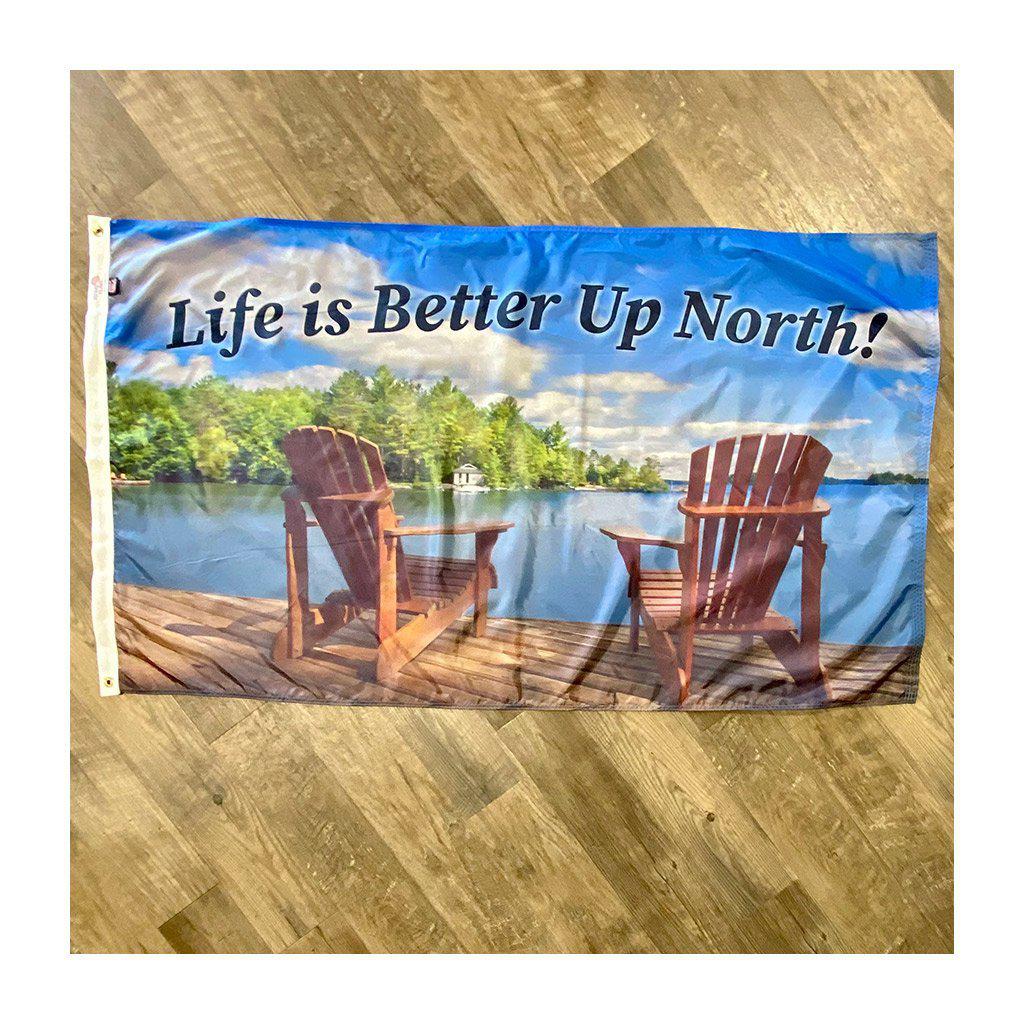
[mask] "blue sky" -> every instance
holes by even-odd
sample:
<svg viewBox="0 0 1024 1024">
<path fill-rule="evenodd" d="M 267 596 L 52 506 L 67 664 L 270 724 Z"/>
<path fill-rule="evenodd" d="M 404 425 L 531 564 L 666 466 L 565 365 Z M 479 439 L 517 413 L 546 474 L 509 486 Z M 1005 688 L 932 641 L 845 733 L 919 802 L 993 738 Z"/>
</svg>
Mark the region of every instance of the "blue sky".
<svg viewBox="0 0 1024 1024">
<path fill-rule="evenodd" d="M 683 477 L 691 450 L 719 437 L 788 426 L 817 436 L 834 451 L 832 475 L 858 477 L 883 469 L 924 474 L 938 363 L 937 270 L 933 235 L 817 235 L 768 233 L 731 229 L 484 228 L 342 224 L 249 220 L 219 224 L 113 221 L 111 273 L 122 280 L 122 295 L 112 298 L 107 330 L 108 351 L 122 377 L 145 376 L 167 383 L 184 383 L 217 373 L 249 388 L 295 383 L 324 388 L 345 368 L 371 373 L 382 362 L 402 376 L 429 384 L 446 373 L 480 402 L 513 393 L 538 425 L 560 420 L 575 443 L 634 460 L 656 454 L 668 476 Z M 674 338 L 687 288 L 731 293 L 737 305 L 795 313 L 842 302 L 862 325 L 878 310 L 890 316 L 869 360 L 795 351 L 795 327 L 787 328 L 773 349 L 716 340 Z M 404 283 L 416 298 L 432 292 L 450 294 L 463 282 L 475 293 L 487 282 L 498 291 L 559 292 L 564 300 L 547 311 L 542 332 L 477 330 L 366 334 L 376 284 Z M 169 352 L 172 300 L 188 297 L 199 311 L 213 304 L 213 291 L 224 289 L 228 306 L 244 287 L 261 288 L 261 301 L 278 301 L 286 306 L 285 330 L 270 343 L 247 334 L 238 357 L 225 360 L 213 344 Z M 630 298 L 660 298 L 665 312 L 656 330 L 636 341 L 636 352 L 617 351 L 615 333 L 589 335 L 578 326 L 579 289 L 584 282 L 627 285 Z M 301 339 L 298 318 L 311 281 L 322 283 L 321 301 L 344 295 L 355 303 L 353 329 L 343 336 Z"/>
</svg>

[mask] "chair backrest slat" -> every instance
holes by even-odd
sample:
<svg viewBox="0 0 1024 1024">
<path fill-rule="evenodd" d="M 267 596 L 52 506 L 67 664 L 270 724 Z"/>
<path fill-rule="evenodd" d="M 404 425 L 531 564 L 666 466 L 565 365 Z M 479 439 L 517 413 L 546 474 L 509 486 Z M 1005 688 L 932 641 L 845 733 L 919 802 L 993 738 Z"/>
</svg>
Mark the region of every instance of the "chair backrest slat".
<svg viewBox="0 0 1024 1024">
<path fill-rule="evenodd" d="M 387 486 L 388 482 L 378 446 L 361 437 L 357 441 L 367 467 L 372 485 L 374 489 Z"/>
<path fill-rule="evenodd" d="M 734 624 L 757 621 L 764 616 L 801 530 L 802 520 L 754 515 L 737 518 L 703 520 L 699 538 L 697 597 L 698 618 Z M 700 448 L 692 457 L 687 503 L 697 504 L 763 507 L 809 502 L 814 499 L 832 455 L 819 441 L 800 434 L 784 435 L 749 435 L 721 440 L 713 448 Z M 709 460 L 712 473 L 705 498 L 705 482 Z"/>
<path fill-rule="evenodd" d="M 751 544 L 745 568 L 746 579 L 737 593 L 733 614 L 734 619 L 746 620 L 757 618 L 750 609 L 758 602 L 760 591 L 759 583 L 772 543 L 772 538 L 780 523 L 777 518 L 765 517 L 760 519 L 755 537 Z M 793 475 L 807 440 L 806 436 L 790 434 L 786 439 L 764 505 L 769 506 L 780 506 L 786 504 Z"/>
<path fill-rule="evenodd" d="M 797 519 L 777 520 L 768 543 L 762 567 L 757 582 L 751 589 L 747 613 L 751 619 L 757 619 L 765 614 L 802 528 L 802 522 Z M 785 504 L 800 504 L 812 501 L 816 495 L 831 459 L 831 452 L 815 439 L 807 438 L 789 483 Z"/>
<path fill-rule="evenodd" d="M 310 505 L 336 559 L 356 603 L 365 607 L 376 607 L 379 593 L 379 554 L 375 515 L 370 508 L 320 500 L 330 496 L 367 492 L 388 484 L 378 452 L 370 443 L 349 433 L 331 428 L 309 426 L 293 430 L 282 439 L 281 445 L 291 467 L 294 481 Z M 380 513 L 386 526 L 394 521 L 393 509 L 389 504 L 381 507 Z"/>
<path fill-rule="evenodd" d="M 740 523 L 737 519 L 727 519 L 723 525 L 716 569 L 716 585 L 707 610 L 708 618 L 719 617 L 728 590 L 729 579 Z M 763 439 L 763 435 L 744 435 L 741 439 L 728 501 L 729 506 L 741 506 L 745 504 L 756 461 Z"/>
<path fill-rule="evenodd" d="M 688 501 L 692 495 L 694 500 L 703 501 L 704 497 L 710 448 L 706 446 L 693 452 L 690 458 L 687 492 Z"/>
<path fill-rule="evenodd" d="M 738 603 L 752 579 L 751 566 L 756 559 L 760 517 L 743 517 L 739 524 L 739 531 L 729 588 L 718 614 L 719 619 L 727 621 L 734 619 Z M 755 507 L 765 505 L 770 491 L 785 443 L 785 435 L 766 435 L 761 446 L 757 465 L 748 497 L 742 504 Z"/>
<path fill-rule="evenodd" d="M 712 591 L 712 573 L 715 562 L 715 553 L 720 525 L 720 520 L 714 519 L 703 520 L 700 541 L 700 553 L 698 565 L 697 609 L 706 610 L 709 595 Z M 723 504 L 730 473 L 735 439 L 726 439 L 715 446 L 710 483 L 708 488 L 707 503 L 713 505 Z"/>
<path fill-rule="evenodd" d="M 389 486 L 379 447 L 375 444 L 360 437 L 358 444 L 369 473 L 372 488 L 376 489 Z M 404 556 L 403 546 L 400 539 L 397 543 L 397 596 L 399 601 L 406 600 L 411 596 L 410 586 Z M 393 513 L 393 508 L 389 506 L 388 509 L 382 509 L 381 514 L 387 518 L 389 523 L 398 522 Z"/>
</svg>

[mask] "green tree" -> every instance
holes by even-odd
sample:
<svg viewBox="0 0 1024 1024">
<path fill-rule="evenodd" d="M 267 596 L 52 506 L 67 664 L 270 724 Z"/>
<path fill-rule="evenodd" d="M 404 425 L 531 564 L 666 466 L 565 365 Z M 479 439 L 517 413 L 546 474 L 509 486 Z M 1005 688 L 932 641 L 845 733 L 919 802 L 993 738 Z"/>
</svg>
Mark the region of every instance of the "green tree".
<svg viewBox="0 0 1024 1024">
<path fill-rule="evenodd" d="M 554 424 L 541 432 L 541 439 L 546 450 L 542 463 L 538 468 L 539 485 L 543 487 L 553 487 L 566 486 L 571 483 L 573 474 L 573 465 L 566 432 L 560 422 L 556 420 Z"/>
<path fill-rule="evenodd" d="M 368 429 L 362 434 L 379 446 L 387 473 L 395 479 L 410 480 L 418 479 L 425 472 L 424 459 L 430 447 L 422 419 L 419 386 L 397 378 L 384 366 L 378 368 L 368 385 Z"/>
<path fill-rule="evenodd" d="M 623 457 L 615 465 L 612 486 L 618 490 L 640 490 L 640 483 L 637 470 Z"/>
<path fill-rule="evenodd" d="M 195 471 L 192 433 L 176 407 L 179 400 L 177 389 L 164 389 L 152 381 L 141 379 L 121 384 L 113 378 L 108 393 L 110 440 L 110 459 L 113 472 L 135 479 L 188 479 Z"/>
<path fill-rule="evenodd" d="M 571 468 L 571 475 L 570 484 L 574 487 L 579 487 L 583 485 L 587 482 L 587 455 L 582 449 L 570 448 Z"/>
<path fill-rule="evenodd" d="M 366 377 L 357 371 L 349 370 L 341 374 L 324 393 L 317 406 L 316 417 L 317 423 L 349 431 L 360 436 L 365 436 L 369 421 L 370 392 Z"/>
<path fill-rule="evenodd" d="M 228 436 L 224 428 L 218 424 L 214 424 L 197 437 L 195 447 L 195 464 L 205 479 L 213 481 L 223 481 L 227 479 L 234 459 L 238 453 L 238 446 Z"/>
<path fill-rule="evenodd" d="M 637 473 L 637 479 L 638 489 L 649 492 L 668 491 L 668 483 L 661 477 L 660 464 L 656 458 L 647 456 Z"/>
<path fill-rule="evenodd" d="M 209 378 L 189 387 L 163 387 L 145 378 L 121 383 L 112 371 L 109 380 L 111 460 L 115 472 L 142 479 L 210 479 L 284 483 L 291 472 L 279 443 L 287 432 L 306 423 L 324 424 L 355 433 L 378 444 L 391 480 L 443 482 L 461 462 L 470 461 L 482 467 L 490 486 L 516 488 L 578 486 L 586 482 L 616 489 L 665 490 L 656 459 L 648 458 L 639 468 L 596 452 L 573 448 L 560 422 L 541 429 L 524 420 L 520 403 L 510 395 L 482 410 L 447 377 L 426 390 L 380 366 L 370 378 L 352 369 L 341 374 L 326 391 L 318 392 L 302 387 L 246 389 L 221 378 Z"/>
<path fill-rule="evenodd" d="M 477 458 L 486 443 L 487 434 L 485 421 L 474 404 L 448 377 L 444 377 L 425 393 L 423 412 L 433 442 L 426 459 L 433 482 L 440 482 L 449 477 L 461 462 Z"/>
</svg>

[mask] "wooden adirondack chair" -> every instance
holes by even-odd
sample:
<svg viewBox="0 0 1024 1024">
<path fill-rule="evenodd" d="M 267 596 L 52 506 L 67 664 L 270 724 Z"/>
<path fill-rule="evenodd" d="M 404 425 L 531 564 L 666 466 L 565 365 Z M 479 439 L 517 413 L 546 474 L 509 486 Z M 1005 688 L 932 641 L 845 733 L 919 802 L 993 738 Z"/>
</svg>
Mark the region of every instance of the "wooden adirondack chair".
<svg viewBox="0 0 1024 1024">
<path fill-rule="evenodd" d="M 378 447 L 365 439 L 332 428 L 308 426 L 291 431 L 280 442 L 293 472 L 293 486 L 284 490 L 288 621 L 274 641 L 273 659 L 298 658 L 364 611 L 375 612 L 374 628 L 379 644 L 375 678 L 381 682 L 392 681 L 399 671 L 473 604 L 475 634 L 482 637 L 486 631 L 488 592 L 498 584 L 490 557 L 499 534 L 514 526 L 510 521 L 403 527 L 394 511 L 390 489 Z M 348 590 L 334 592 L 319 606 L 310 605 L 308 594 L 307 527 L 320 526 L 347 582 Z M 406 555 L 402 547 L 403 536 L 475 534 L 475 559 L 463 559 Z M 398 615 L 403 612 L 413 612 L 413 619 L 399 626 Z M 308 502 L 316 519 L 308 521 L 302 502 Z"/>
<path fill-rule="evenodd" d="M 687 493 L 677 505 L 685 520 L 682 539 L 661 538 L 628 528 L 608 527 L 601 531 L 615 541 L 628 569 L 632 648 L 638 650 L 640 620 L 644 623 L 652 651 L 666 684 L 665 700 L 679 702 L 686 698 L 691 687 L 694 637 L 701 634 L 760 634 L 799 686 L 826 683 L 819 656 L 821 579 L 826 547 L 822 540 L 822 520 L 831 507 L 815 496 L 832 457 L 829 450 L 812 437 L 793 435 L 747 435 L 723 440 L 692 453 Z M 771 609 L 770 602 L 795 545 L 802 548 L 801 624 L 798 635 L 791 620 Z M 649 545 L 675 549 L 680 569 L 667 571 L 641 568 L 641 549 Z"/>
</svg>

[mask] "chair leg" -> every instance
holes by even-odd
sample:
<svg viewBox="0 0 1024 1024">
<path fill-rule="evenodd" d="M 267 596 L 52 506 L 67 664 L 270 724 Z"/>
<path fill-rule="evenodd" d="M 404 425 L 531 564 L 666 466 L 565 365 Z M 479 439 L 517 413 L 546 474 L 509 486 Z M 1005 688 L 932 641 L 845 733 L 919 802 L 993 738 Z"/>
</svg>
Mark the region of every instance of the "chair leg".
<svg viewBox="0 0 1024 1024">
<path fill-rule="evenodd" d="M 400 671 L 412 658 L 404 651 L 396 636 L 392 635 L 379 645 L 377 657 L 375 678 L 378 683 L 384 685 L 395 682 Z"/>
<path fill-rule="evenodd" d="M 801 579 L 801 616 L 799 639 L 792 634 L 781 635 L 773 644 L 769 639 L 770 645 L 799 686 L 824 685 L 828 699 L 832 699 L 831 685 L 820 662 L 821 602 L 821 585 L 826 547 L 822 540 L 821 519 L 816 517 L 807 520 L 803 525 Z"/>
<path fill-rule="evenodd" d="M 824 678 L 824 674 L 820 661 L 818 640 L 804 640 L 798 637 L 795 632 L 765 634 L 764 639 L 779 661 L 794 680 L 798 687 L 811 687 L 821 684 Z"/>
<path fill-rule="evenodd" d="M 651 652 L 662 680 L 662 685 L 659 695 L 659 702 L 664 706 L 678 705 L 689 690 L 689 681 L 680 663 L 680 649 L 677 645 L 680 638 L 678 633 L 673 637 L 671 631 L 658 629 L 653 620 L 648 619 L 645 612 L 644 623 L 647 628 L 647 635 Z"/>
<path fill-rule="evenodd" d="M 300 501 L 287 498 L 284 503 L 285 513 L 285 555 L 288 610 L 286 626 L 275 637 L 272 650 L 272 659 L 277 660 L 288 658 L 296 659 L 302 657 L 305 651 L 305 630 L 311 619 L 308 591 L 307 525 L 305 511 Z"/>
<path fill-rule="evenodd" d="M 696 633 L 697 605 L 697 567 L 699 528 L 696 521 L 687 517 L 684 530 L 684 548 L 678 552 L 678 561 L 683 577 L 683 588 L 681 604 L 681 616 L 676 651 L 680 680 L 680 705 L 689 696 L 693 675 L 693 650 Z"/>
<path fill-rule="evenodd" d="M 640 562 L 640 545 L 626 542 L 618 541 L 617 546 L 626 567 L 628 576 L 627 589 L 627 595 L 630 601 L 630 648 L 635 652 L 639 650 L 640 610 L 639 584 Z"/>
<path fill-rule="evenodd" d="M 397 632 L 397 540 L 393 537 L 385 537 L 383 530 L 379 529 L 378 547 L 379 557 L 378 567 L 379 589 L 375 631 L 382 646 Z"/>
<path fill-rule="evenodd" d="M 679 677 L 679 704 L 685 701 L 689 695 L 693 676 L 693 651 L 695 634 L 692 620 L 688 623 L 684 621 L 680 630 L 677 642 L 676 652 Z"/>
<path fill-rule="evenodd" d="M 474 606 L 473 619 L 473 628 L 475 637 L 484 637 L 487 628 L 488 602 L 491 579 L 490 559 L 498 534 L 493 532 L 476 534 L 475 547 Z"/>
</svg>

